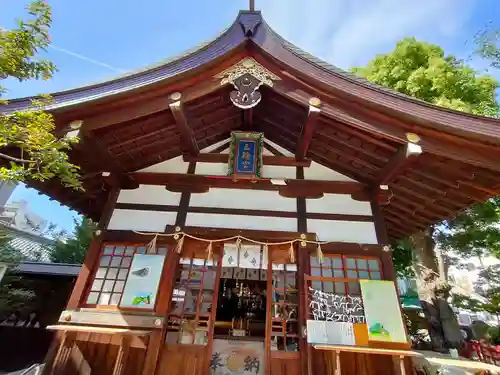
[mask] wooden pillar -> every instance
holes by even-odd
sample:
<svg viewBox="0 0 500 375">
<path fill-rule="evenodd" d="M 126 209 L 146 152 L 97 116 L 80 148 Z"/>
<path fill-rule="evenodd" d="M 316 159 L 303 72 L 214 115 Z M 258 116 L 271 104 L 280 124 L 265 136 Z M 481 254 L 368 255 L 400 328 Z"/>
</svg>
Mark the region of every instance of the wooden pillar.
<svg viewBox="0 0 500 375">
<path fill-rule="evenodd" d="M 191 194 L 190 192 L 182 192 L 179 204 L 179 208 L 174 226 L 178 226 L 182 228 L 185 226 L 187 215 L 187 211 L 189 206 Z M 187 174 L 191 175 L 195 174 L 196 162 L 190 162 L 188 167 Z"/>
<path fill-rule="evenodd" d="M 299 342 L 301 373 L 307 374 L 308 368 L 308 352 L 306 339 L 302 337 L 305 327 L 305 322 L 307 318 L 305 307 L 307 290 L 305 290 L 304 275 L 310 273 L 309 247 L 303 247 L 298 244 L 296 246 L 297 255 L 298 273 L 299 307 L 298 316 L 299 322 L 298 326 Z M 297 231 L 300 233 L 307 233 L 307 205 L 305 197 L 297 197 Z M 296 179 L 304 179 L 304 167 L 297 167 L 296 172 Z"/>
<path fill-rule="evenodd" d="M 374 193 L 371 198 L 371 204 L 372 214 L 374 218 L 374 222 L 378 243 L 382 245 L 389 245 L 389 241 L 384 220 L 381 212 L 379 203 L 377 202 Z M 396 281 L 396 275 L 392 261 L 392 251 L 382 251 L 380 256 L 382 265 L 383 277 L 386 280 L 391 280 Z"/>
<path fill-rule="evenodd" d="M 98 229 L 102 232 L 100 234 L 94 237 L 89 248 L 86 258 L 76 281 L 67 305 L 67 309 L 75 309 L 80 307 L 84 294 L 95 265 L 99 257 L 103 237 L 103 233 L 111 218 L 120 190 L 118 187 L 113 187 L 110 192 L 98 225 Z"/>
</svg>

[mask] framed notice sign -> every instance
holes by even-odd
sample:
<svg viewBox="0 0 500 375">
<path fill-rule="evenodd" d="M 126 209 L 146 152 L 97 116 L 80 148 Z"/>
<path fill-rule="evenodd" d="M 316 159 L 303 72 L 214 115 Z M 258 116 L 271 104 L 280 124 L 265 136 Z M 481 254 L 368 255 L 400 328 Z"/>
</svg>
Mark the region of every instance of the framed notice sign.
<svg viewBox="0 0 500 375">
<path fill-rule="evenodd" d="M 134 254 L 129 274 L 125 284 L 122 298 L 119 307 L 126 308 L 153 309 L 154 307 L 165 259 L 165 255 Z"/>
<path fill-rule="evenodd" d="M 365 317 L 368 330 L 368 337 L 369 341 L 381 342 L 404 343 L 408 342 L 397 295 L 394 282 L 393 281 L 371 280 L 360 280 L 360 284 L 363 301 Z"/>
<path fill-rule="evenodd" d="M 240 178 L 247 179 L 252 179 L 261 178 L 263 141 L 263 133 L 245 132 L 231 132 L 231 139 L 229 159 L 229 175 L 236 179 Z"/>
</svg>

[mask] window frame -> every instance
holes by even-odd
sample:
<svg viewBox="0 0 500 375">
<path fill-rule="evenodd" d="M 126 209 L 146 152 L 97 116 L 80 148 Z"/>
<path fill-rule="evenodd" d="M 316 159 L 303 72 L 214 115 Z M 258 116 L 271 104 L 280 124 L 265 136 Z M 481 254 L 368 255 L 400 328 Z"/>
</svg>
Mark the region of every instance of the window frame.
<svg viewBox="0 0 500 375">
<path fill-rule="evenodd" d="M 309 255 L 309 261 L 311 281 L 317 281 L 321 282 L 321 290 L 324 290 L 324 282 L 330 282 L 334 284 L 337 282 L 343 282 L 345 286 L 344 289 L 344 294 L 349 295 L 360 295 L 360 292 L 351 292 L 349 283 L 357 281 L 359 284 L 359 272 L 367 272 L 370 280 L 384 280 L 381 258 L 376 256 L 353 255 L 342 253 L 332 253 L 323 254 L 323 258 L 336 259 L 340 259 L 342 263 L 342 268 L 334 267 L 332 259 L 330 262 L 331 266 L 325 267 L 324 262 L 317 265 L 313 265 L 312 258 L 317 258 L 317 254 L 311 253 Z M 377 270 L 370 270 L 369 262 L 373 260 L 377 262 L 378 268 Z M 366 260 L 367 266 L 361 269 L 358 266 L 358 260 Z M 355 268 L 348 267 L 347 262 L 348 259 L 355 259 Z M 333 276 L 335 270 L 342 270 L 343 274 L 343 277 L 337 277 Z M 357 275 L 356 279 L 348 276 L 348 271 L 355 271 Z M 379 273 L 379 279 L 371 279 L 372 273 Z M 319 275 L 313 275 L 313 269 L 320 270 Z M 324 275 L 324 270 L 325 268 L 330 271 L 330 275 Z M 337 293 L 334 286 L 333 293 Z M 327 279 L 324 281 L 320 279 Z"/>
<path fill-rule="evenodd" d="M 123 310 L 155 311 L 158 300 L 155 301 L 155 305 L 150 309 L 127 307 L 119 307 L 123 296 L 123 291 L 129 276 L 132 263 L 135 254 L 138 254 L 138 248 L 144 248 L 145 252 L 140 254 L 147 254 L 147 247 L 150 242 L 127 242 L 113 241 L 111 242 L 101 242 L 99 254 L 94 264 L 94 267 L 89 278 L 89 281 L 84 294 L 84 298 L 81 307 L 86 308 L 93 308 L 103 310 Z M 120 293 L 119 301 L 115 304 L 100 304 L 99 300 L 103 291 L 104 283 L 111 280 L 106 278 L 108 272 L 110 268 L 117 268 L 119 274 L 120 270 L 126 269 L 127 273 L 124 279 L 118 279 L 118 275 L 113 280 L 114 281 L 111 293 L 112 294 L 117 281 L 123 281 L 123 287 Z M 167 262 L 169 255 L 172 251 L 171 246 L 164 244 L 157 244 L 153 254 L 158 255 L 165 255 L 164 265 L 162 272 L 162 278 L 165 271 Z M 111 264 L 113 256 L 118 256 L 130 258 L 130 262 L 127 267 L 112 267 Z M 103 280 L 103 284 L 98 292 L 91 289 L 96 279 Z M 99 293 L 96 303 L 88 303 L 88 299 L 90 294 L 95 292 Z M 111 259 L 108 265 L 101 267 L 101 261 L 104 256 L 109 256 Z M 103 278 L 96 278 L 98 272 L 100 268 L 106 268 L 106 273 Z M 123 255 L 115 254 L 116 247 L 123 247 Z M 126 251 L 128 247 L 134 247 L 134 252 L 130 255 L 126 255 Z M 106 248 L 113 247 L 113 251 L 110 255 L 106 253 Z M 167 250 L 160 254 L 159 249 L 165 249 Z"/>
</svg>

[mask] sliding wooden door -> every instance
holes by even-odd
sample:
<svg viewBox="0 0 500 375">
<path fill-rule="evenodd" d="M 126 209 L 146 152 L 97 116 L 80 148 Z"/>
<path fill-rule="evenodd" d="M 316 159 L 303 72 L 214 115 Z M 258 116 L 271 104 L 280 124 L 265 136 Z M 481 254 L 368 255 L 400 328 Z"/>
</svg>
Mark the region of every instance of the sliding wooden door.
<svg viewBox="0 0 500 375">
<path fill-rule="evenodd" d="M 213 259 L 206 259 L 207 254 L 204 250 L 188 248 L 183 252 L 174 276 L 174 283 L 168 320 L 168 326 L 157 375 L 203 375 L 207 374 L 213 339 L 213 332 L 221 267 L 218 254 L 214 254 Z"/>
<path fill-rule="evenodd" d="M 299 312 L 300 304 L 297 265 L 292 263 L 290 259 L 289 246 L 287 248 L 269 247 L 268 282 L 267 314 L 266 321 L 267 325 L 266 336 L 266 349 L 268 354 L 266 358 L 270 362 L 265 366 L 269 375 L 301 375 L 301 361 L 299 348 L 300 344 L 299 329 Z"/>
</svg>

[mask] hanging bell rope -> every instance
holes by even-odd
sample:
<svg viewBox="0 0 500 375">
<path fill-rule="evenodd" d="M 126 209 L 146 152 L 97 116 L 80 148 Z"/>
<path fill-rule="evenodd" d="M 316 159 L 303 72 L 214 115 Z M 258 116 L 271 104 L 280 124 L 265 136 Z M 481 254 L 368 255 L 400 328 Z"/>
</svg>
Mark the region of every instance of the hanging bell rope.
<svg viewBox="0 0 500 375">
<path fill-rule="evenodd" d="M 317 250 L 317 257 L 320 264 L 324 263 L 323 262 L 323 253 L 321 248 L 321 244 L 318 243 Z"/>
<path fill-rule="evenodd" d="M 146 248 L 146 253 L 149 254 L 154 254 L 156 253 L 157 241 L 158 235 L 155 235 L 153 239 L 149 242 Z"/>
<path fill-rule="evenodd" d="M 294 243 L 291 243 L 290 246 L 289 251 L 289 255 L 291 263 L 295 263 L 294 245 Z"/>
<path fill-rule="evenodd" d="M 180 239 L 178 240 L 176 248 L 176 252 L 180 254 L 182 251 L 184 240 L 185 235 L 181 235 Z"/>
<path fill-rule="evenodd" d="M 207 254 L 207 258 L 208 260 L 212 260 L 213 254 L 212 241 L 210 241 L 208 245 L 206 250 Z"/>
</svg>

